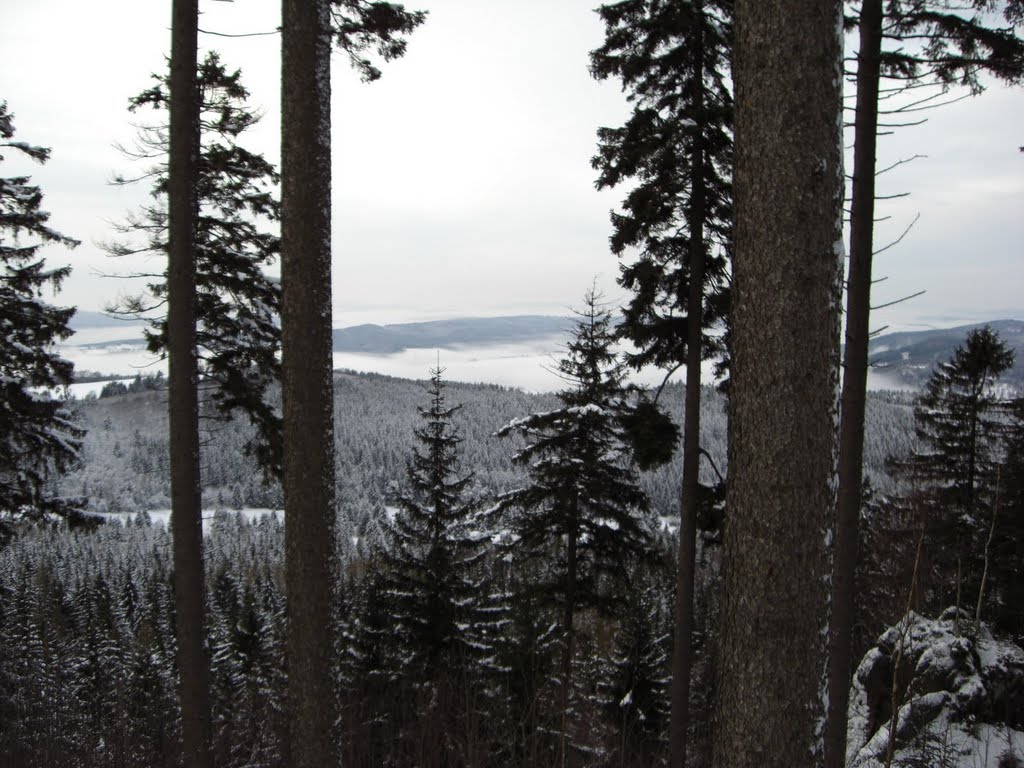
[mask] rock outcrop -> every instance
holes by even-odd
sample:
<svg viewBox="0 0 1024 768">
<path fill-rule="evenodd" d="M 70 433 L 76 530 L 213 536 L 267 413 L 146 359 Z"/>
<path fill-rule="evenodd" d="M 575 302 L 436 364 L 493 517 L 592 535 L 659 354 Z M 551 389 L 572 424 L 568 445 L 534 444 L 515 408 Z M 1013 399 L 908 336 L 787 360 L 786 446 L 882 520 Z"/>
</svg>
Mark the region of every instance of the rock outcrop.
<svg viewBox="0 0 1024 768">
<path fill-rule="evenodd" d="M 978 626 L 961 611 L 958 621 L 955 609 L 948 609 L 935 621 L 910 612 L 902 621 L 882 634 L 858 667 L 850 695 L 847 761 L 848 768 L 883 768 L 892 750 L 891 766 L 942 768 L 1024 768 L 1024 650 L 1012 643 L 996 640 L 984 624 Z"/>
</svg>

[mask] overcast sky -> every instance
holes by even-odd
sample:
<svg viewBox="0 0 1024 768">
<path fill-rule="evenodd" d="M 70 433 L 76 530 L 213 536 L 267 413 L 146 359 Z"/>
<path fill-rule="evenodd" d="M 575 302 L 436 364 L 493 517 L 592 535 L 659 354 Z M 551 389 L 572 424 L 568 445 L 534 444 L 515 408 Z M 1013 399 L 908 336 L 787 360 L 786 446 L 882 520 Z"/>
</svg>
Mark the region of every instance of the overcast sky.
<svg viewBox="0 0 1024 768">
<path fill-rule="evenodd" d="M 621 124 L 628 110 L 616 83 L 596 84 L 587 72 L 588 52 L 602 43 L 603 28 L 592 9 L 598 0 L 423 0 L 408 4 L 431 12 L 425 25 L 412 36 L 406 58 L 385 65 L 382 81 L 363 85 L 336 54 L 333 81 L 334 325 L 521 313 L 561 313 L 578 302 L 594 278 L 614 302 L 624 300 L 614 281 L 618 263 L 608 250 L 609 212 L 623 192 L 597 193 L 590 164 L 597 126 Z M 17 139 L 54 148 L 46 167 L 19 165 L 9 152 L 1 172 L 29 171 L 42 187 L 53 226 L 83 242 L 75 252 L 48 251 L 52 263 L 67 261 L 76 268 L 59 301 L 98 310 L 115 299 L 126 282 L 98 275 L 123 269 L 96 246 L 112 234 L 109 223 L 146 198 L 146 190 L 111 187 L 109 178 L 134 169 L 112 146 L 131 143 L 134 132 L 126 101 L 148 85 L 150 73 L 162 70 L 169 45 L 169 0 L 0 0 L 0 94 L 16 117 Z M 875 275 L 889 278 L 875 288 L 876 304 L 924 289 L 926 295 L 875 315 L 875 323 L 907 329 L 1024 315 L 1024 153 L 1024 92 L 993 86 L 984 95 L 933 112 L 928 123 L 882 139 L 880 165 L 916 153 L 929 155 L 882 177 L 882 193 L 911 192 L 911 197 L 885 203 L 876 239 L 880 246 L 899 234 L 919 212 L 921 219 L 902 243 L 878 257 Z M 231 40 L 201 33 L 200 46 L 219 50 L 227 66 L 239 67 L 264 120 L 246 143 L 278 161 L 279 41 L 276 35 Z M 202 29 L 230 33 L 269 31 L 279 25 L 277 2 L 202 0 Z"/>
</svg>

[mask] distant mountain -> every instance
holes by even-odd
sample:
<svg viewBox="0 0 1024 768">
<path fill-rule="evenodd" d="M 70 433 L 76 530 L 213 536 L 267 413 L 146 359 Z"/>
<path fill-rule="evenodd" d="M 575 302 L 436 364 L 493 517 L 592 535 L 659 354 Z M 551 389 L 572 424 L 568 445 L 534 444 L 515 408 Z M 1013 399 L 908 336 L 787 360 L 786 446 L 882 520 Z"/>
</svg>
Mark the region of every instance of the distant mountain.
<svg viewBox="0 0 1024 768">
<path fill-rule="evenodd" d="M 557 337 L 566 338 L 573 324 L 573 318 L 544 315 L 520 315 L 499 317 L 467 318 L 387 325 L 363 324 L 333 330 L 333 351 L 371 355 L 391 355 L 410 349 L 455 349 L 463 347 L 483 348 L 515 344 L 527 344 Z M 873 368 L 874 388 L 884 381 L 883 386 L 921 388 L 937 362 L 948 359 L 957 345 L 962 344 L 968 331 L 985 323 L 950 328 L 885 334 L 872 339 L 869 345 L 869 358 Z M 127 334 L 135 334 L 135 338 L 104 338 L 81 346 L 95 349 L 134 345 L 141 348 L 144 343 L 138 326 L 97 312 L 79 312 L 71 322 L 75 329 L 124 327 Z M 999 320 L 988 323 L 1016 353 L 1017 365 L 1002 378 L 1003 383 L 1024 391 L 1024 322 L 1017 320 Z"/>
<path fill-rule="evenodd" d="M 408 349 L 427 348 L 485 347 L 506 344 L 519 344 L 559 336 L 567 336 L 574 322 L 570 318 L 539 315 L 469 318 L 386 325 L 367 324 L 333 329 L 333 351 L 374 355 L 394 354 Z M 142 326 L 95 312 L 81 312 L 75 316 L 72 325 L 77 330 L 124 327 L 126 331 L 137 333 L 133 338 L 107 338 L 78 344 L 89 349 L 100 349 L 130 345 L 141 346 L 145 343 L 137 329 Z"/>
<path fill-rule="evenodd" d="M 952 328 L 910 332 L 898 332 L 880 335 L 869 342 L 869 360 L 875 372 L 882 374 L 885 378 L 903 386 L 922 387 L 938 362 L 948 360 L 957 346 L 963 344 L 969 330 L 987 325 L 997 332 L 1006 345 L 1016 351 L 1016 365 L 1001 378 L 1002 383 L 1024 390 L 1024 322 L 1016 320 L 1000 320 L 987 323 L 980 323 Z"/>
<path fill-rule="evenodd" d="M 564 317 L 535 315 L 480 318 L 464 318 L 426 322 L 385 325 L 366 324 L 333 330 L 333 351 L 375 355 L 396 353 L 413 348 L 448 348 L 466 346 L 490 346 L 504 344 L 520 343 L 567 334 L 572 325 L 572 320 Z"/>
<path fill-rule="evenodd" d="M 94 328 L 108 328 L 132 326 L 142 324 L 138 319 L 113 316 L 106 313 L 78 309 L 71 319 L 70 325 L 73 330 L 78 331 Z"/>
</svg>

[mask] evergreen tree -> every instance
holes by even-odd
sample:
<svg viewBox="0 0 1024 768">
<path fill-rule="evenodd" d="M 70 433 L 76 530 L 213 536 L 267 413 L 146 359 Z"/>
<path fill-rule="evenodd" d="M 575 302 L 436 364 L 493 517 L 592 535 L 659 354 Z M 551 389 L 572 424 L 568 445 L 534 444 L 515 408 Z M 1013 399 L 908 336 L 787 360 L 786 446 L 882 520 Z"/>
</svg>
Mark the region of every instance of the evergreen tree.
<svg viewBox="0 0 1024 768">
<path fill-rule="evenodd" d="M 633 111 L 623 127 L 598 130 L 599 146 L 592 163 L 598 173 L 598 189 L 631 184 L 621 212 L 612 213 L 611 248 L 623 259 L 636 252 L 636 259 L 621 266 L 620 284 L 631 292 L 620 333 L 637 347 L 627 358 L 634 367 L 653 365 L 673 372 L 686 364 L 691 313 L 697 316 L 702 334 L 697 345 L 705 360 L 723 351 L 721 336 L 708 333 L 724 324 L 728 301 L 728 257 L 731 250 L 732 100 L 729 75 L 732 22 L 732 0 L 707 0 L 681 3 L 662 0 L 624 0 L 597 8 L 606 26 L 606 43 L 591 54 L 591 72 L 597 79 L 619 78 Z M 695 283 L 702 302 L 691 302 L 691 284 Z"/>
<path fill-rule="evenodd" d="M 56 496 L 48 482 L 54 475 L 65 470 L 77 457 L 83 432 L 74 422 L 73 417 L 62 401 L 33 390 L 64 387 L 72 382 L 72 364 L 57 355 L 53 346 L 73 334 L 68 325 L 75 309 L 63 309 L 47 304 L 42 295 L 48 286 L 56 291 L 70 272 L 70 266 L 49 270 L 38 251 L 45 243 L 75 247 L 78 243 L 48 226 L 49 214 L 41 208 L 43 192 L 26 176 L 0 177 L 0 541 L 12 532 L 11 524 L 14 519 L 42 519 L 47 513 L 76 516 L 78 507 L 74 502 Z M 13 114 L 8 111 L 6 102 L 0 102 L 0 150 L 11 150 L 41 164 L 48 159 L 51 150 L 14 140 Z"/>
<path fill-rule="evenodd" d="M 701 362 L 721 352 L 723 337 L 710 337 L 707 332 L 724 324 L 728 297 L 728 258 L 731 247 L 732 100 L 728 78 L 732 31 L 733 0 L 697 0 L 693 2 L 666 2 L 662 0 L 627 0 L 598 8 L 607 26 L 605 46 L 592 54 L 592 70 L 597 77 L 619 76 L 634 108 L 624 128 L 599 130 L 600 152 L 593 163 L 601 172 L 598 187 L 635 182 L 624 204 L 625 213 L 613 215 L 612 249 L 623 258 L 628 249 L 639 249 L 639 259 L 623 266 L 619 284 L 633 292 L 619 332 L 637 348 L 631 359 L 637 367 L 652 363 L 672 372 L 685 365 L 687 382 L 683 448 L 683 488 L 681 503 L 673 693 L 672 764 L 680 767 L 686 762 L 695 556 L 699 497 Z M 670 455 L 676 445 L 673 439 L 663 449 Z"/>
<path fill-rule="evenodd" d="M 597 682 L 598 700 L 607 723 L 609 765 L 634 766 L 638 768 L 659 764 L 664 755 L 670 715 L 670 643 L 673 624 L 669 573 L 661 569 L 639 564 L 634 567 L 624 613 L 620 616 L 609 655 L 605 663 L 606 669 Z"/>
<path fill-rule="evenodd" d="M 838 0 L 737 0 L 733 71 L 735 87 L 735 209 L 727 499 L 714 730 L 714 765 L 733 768 L 813 766 L 820 763 L 827 647 L 829 553 L 834 487 L 842 259 L 843 178 L 841 120 L 842 3 Z"/>
<path fill-rule="evenodd" d="M 198 78 L 198 0 L 172 0 L 167 153 L 167 254 L 168 410 L 172 548 L 178 688 L 181 717 L 181 762 L 188 768 L 212 768 L 209 661 L 205 640 L 205 566 L 203 552 L 197 349 L 197 259 L 199 202 L 198 197 L 198 158 L 201 142 Z"/>
<path fill-rule="evenodd" d="M 559 686 L 558 762 L 563 766 L 572 761 L 569 751 L 576 719 L 572 713 L 572 676 L 578 612 L 592 610 L 608 616 L 621 605 L 627 563 L 632 556 L 655 558 L 646 496 L 639 487 L 623 424 L 632 413 L 622 367 L 612 348 L 615 339 L 609 312 L 599 305 L 599 297 L 589 291 L 564 358 L 559 362 L 557 371 L 570 386 L 559 393 L 560 408 L 513 421 L 497 432 L 500 437 L 518 433 L 529 441 L 514 459 L 528 468 L 530 484 L 501 496 L 497 509 L 510 511 L 508 523 L 514 538 L 510 546 L 512 556 L 520 561 L 519 572 L 533 574 L 521 588 L 532 594 L 544 605 L 558 628 L 562 650 Z"/>
<path fill-rule="evenodd" d="M 363 54 L 372 47 L 386 60 L 404 53 L 404 37 L 423 21 L 425 14 L 407 12 L 401 4 L 374 0 L 284 0 L 282 6 L 282 111 L 281 120 L 282 189 L 281 193 L 283 481 L 287 521 L 285 542 L 288 601 L 288 732 L 284 759 L 293 766 L 312 768 L 334 763 L 337 759 L 336 714 L 332 675 L 325 674 L 331 659 L 330 641 L 332 592 L 336 555 L 334 542 L 335 492 L 331 310 L 331 171 L 330 46 L 335 40 L 367 80 L 380 74 Z"/>
<path fill-rule="evenodd" d="M 243 411 L 256 427 L 256 436 L 245 446 L 270 476 L 279 476 L 281 458 L 281 421 L 268 390 L 280 377 L 279 284 L 263 271 L 274 263 L 279 253 L 279 237 L 265 228 L 279 219 L 279 205 L 273 192 L 280 179 L 273 165 L 239 143 L 243 133 L 254 126 L 260 117 L 246 105 L 249 94 L 241 82 L 241 71 L 229 72 L 216 52 L 210 51 L 196 71 L 200 97 L 200 143 L 195 190 L 199 208 L 195 234 L 196 342 L 203 380 L 212 383 L 208 394 L 221 418 Z M 119 256 L 148 252 L 166 254 L 168 245 L 166 197 L 168 188 L 167 165 L 162 163 L 141 178 L 154 177 L 152 203 L 117 227 L 123 235 L 142 235 L 142 242 L 132 240 L 108 244 L 108 251 Z M 130 297 L 117 310 L 147 318 L 166 304 L 168 288 L 166 271 L 160 280 L 148 284 L 148 295 Z M 153 76 L 157 83 L 130 100 L 130 111 L 170 109 L 169 76 Z M 168 149 L 165 126 L 140 128 L 138 157 L 164 157 Z M 149 351 L 165 356 L 168 349 L 167 315 L 152 318 L 146 333 Z"/>
<path fill-rule="evenodd" d="M 475 514 L 475 504 L 463 497 L 474 476 L 458 474 L 459 449 L 462 439 L 452 419 L 462 406 L 448 406 L 444 393 L 443 368 L 431 369 L 428 407 L 417 408 L 423 423 L 414 432 L 418 444 L 407 467 L 408 491 L 399 498 L 400 507 L 386 528 L 386 546 L 382 556 L 383 599 L 392 618 L 392 679 L 403 687 L 411 686 L 411 696 L 399 698 L 405 706 L 413 705 L 415 709 L 402 713 L 405 728 L 414 723 L 440 729 L 452 742 L 458 730 L 453 718 L 458 708 L 455 697 L 463 695 L 477 666 L 489 664 L 488 628 L 496 619 L 489 609 L 481 565 L 486 541 Z M 443 754 L 430 757 L 414 755 L 421 763 L 425 758 L 436 764 L 452 764 L 457 747 L 454 743 L 441 744 Z"/>
<path fill-rule="evenodd" d="M 397 707 L 390 678 L 387 654 L 390 648 L 390 617 L 386 612 L 386 601 L 382 599 L 383 580 L 375 572 L 345 583 L 345 602 L 338 635 L 340 713 L 343 727 L 342 764 L 362 766 L 385 765 L 394 753 L 395 740 L 392 735 L 393 713 Z"/>
<path fill-rule="evenodd" d="M 916 431 L 923 448 L 908 459 L 893 465 L 902 476 L 924 490 L 921 502 L 927 515 L 926 549 L 934 572 L 929 607 L 938 610 L 950 605 L 974 607 L 984 566 L 985 543 L 990 525 L 995 493 L 996 471 L 1001 458 L 1001 437 L 1006 419 L 1000 416 L 1003 404 L 991 388 L 999 376 L 1013 365 L 1014 354 L 988 326 L 970 331 L 963 345 L 957 347 L 952 357 L 935 368 L 915 409 Z"/>
</svg>

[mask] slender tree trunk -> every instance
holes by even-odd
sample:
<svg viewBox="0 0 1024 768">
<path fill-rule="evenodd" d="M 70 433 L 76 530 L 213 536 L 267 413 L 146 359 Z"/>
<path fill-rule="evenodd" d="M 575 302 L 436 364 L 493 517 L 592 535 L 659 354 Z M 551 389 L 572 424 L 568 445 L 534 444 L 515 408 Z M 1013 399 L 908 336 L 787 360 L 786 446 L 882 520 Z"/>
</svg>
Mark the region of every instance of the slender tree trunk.
<svg viewBox="0 0 1024 768">
<path fill-rule="evenodd" d="M 287 764 L 296 768 L 320 768 L 337 765 L 330 623 L 334 580 L 335 530 L 333 404 L 331 341 L 331 250 L 330 31 L 329 0 L 282 0 L 282 376 L 287 605 L 288 725 Z"/>
<path fill-rule="evenodd" d="M 168 181 L 168 363 L 171 489 L 174 592 L 182 731 L 183 764 L 189 768 L 211 766 L 211 711 L 209 695 L 209 665 L 204 642 L 204 618 L 205 610 L 198 423 L 196 333 L 195 234 L 198 213 L 196 191 L 199 143 L 197 68 L 198 0 L 173 0 L 170 95 L 170 135 Z"/>
<path fill-rule="evenodd" d="M 572 679 L 572 663 L 574 648 L 574 611 L 577 562 L 577 539 L 578 523 L 574 519 L 572 529 L 568 535 L 567 548 L 566 580 L 564 618 L 565 644 L 562 663 L 561 718 L 559 745 L 559 767 L 564 768 L 568 765 L 570 745 L 568 741 L 569 713 Z"/>
<path fill-rule="evenodd" d="M 737 0 L 734 62 L 736 155 L 734 184 L 736 217 L 732 307 L 733 334 L 727 503 L 720 634 L 720 674 L 715 703 L 714 765 L 733 768 L 816 766 L 823 760 L 821 739 L 824 721 L 830 565 L 827 546 L 836 499 L 835 488 L 839 334 L 842 272 L 842 165 L 841 106 L 842 4 L 840 0 Z"/>
<path fill-rule="evenodd" d="M 862 477 L 868 361 L 870 297 L 872 267 L 878 106 L 883 9 L 881 0 L 863 0 L 860 17 L 854 160 L 851 209 L 850 261 L 847 285 L 845 354 L 840 423 L 839 482 L 833 574 L 833 601 L 830 631 L 829 709 L 825 735 L 826 768 L 842 768 L 845 764 L 847 713 L 850 683 L 856 563 L 859 544 L 859 522 L 863 481 Z"/>
<path fill-rule="evenodd" d="M 695 119 L 690 206 L 688 214 L 690 231 L 686 379 L 683 448 L 683 483 L 681 497 L 675 626 L 672 667 L 670 743 L 670 767 L 677 768 L 685 767 L 689 724 L 690 681 L 692 665 L 693 603 L 695 576 L 696 523 L 699 487 L 701 375 L 705 244 L 704 239 L 705 199 L 703 117 L 704 86 L 703 1 L 697 0 L 695 7 L 698 29 L 692 54 L 695 60 Z"/>
</svg>

